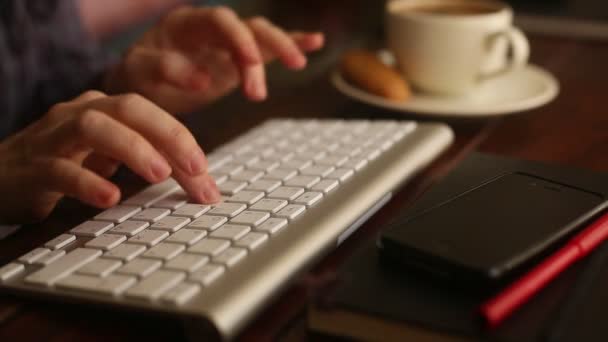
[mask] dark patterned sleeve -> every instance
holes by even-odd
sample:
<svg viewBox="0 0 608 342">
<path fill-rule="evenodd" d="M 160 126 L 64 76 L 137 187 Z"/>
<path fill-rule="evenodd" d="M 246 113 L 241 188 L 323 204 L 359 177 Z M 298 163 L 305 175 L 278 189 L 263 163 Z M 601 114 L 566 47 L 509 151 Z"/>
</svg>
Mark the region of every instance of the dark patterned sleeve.
<svg viewBox="0 0 608 342">
<path fill-rule="evenodd" d="M 100 75 L 110 61 L 109 57 L 104 55 L 95 42 L 88 38 L 81 25 L 79 14 L 74 0 L 0 0 L 0 90 L 0 141 L 13 132 L 22 128 L 45 112 L 55 103 L 70 99 L 86 89 L 94 86 Z"/>
</svg>

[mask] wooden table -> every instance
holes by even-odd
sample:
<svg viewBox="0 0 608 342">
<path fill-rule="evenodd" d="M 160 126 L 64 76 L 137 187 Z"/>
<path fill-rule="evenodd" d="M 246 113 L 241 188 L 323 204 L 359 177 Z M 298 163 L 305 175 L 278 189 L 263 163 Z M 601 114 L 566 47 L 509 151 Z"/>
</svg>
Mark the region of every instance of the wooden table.
<svg viewBox="0 0 608 342">
<path fill-rule="evenodd" d="M 482 120 L 447 120 L 456 133 L 456 140 L 451 149 L 429 168 L 411 182 L 347 241 L 292 285 L 260 314 L 242 333 L 241 338 L 260 340 L 271 339 L 300 340 L 312 337 L 306 329 L 305 309 L 310 297 L 328 280 L 335 276 L 336 270 L 361 244 L 374 236 L 383 225 L 393 218 L 409 203 L 450 170 L 473 149 L 514 157 L 565 164 L 599 171 L 608 170 L 608 111 L 605 107 L 608 96 L 608 44 L 534 36 L 531 40 L 533 53 L 531 61 L 553 72 L 561 82 L 561 93 L 557 99 L 547 106 L 522 114 Z M 321 29 L 327 34 L 327 46 L 324 51 L 313 56 L 306 71 L 296 73 L 284 71 L 280 66 L 272 66 L 270 72 L 270 100 L 260 104 L 249 103 L 236 93 L 207 108 L 199 114 L 184 118 L 204 147 L 209 150 L 269 117 L 323 117 L 408 119 L 427 120 L 422 116 L 413 116 L 382 110 L 354 102 L 338 93 L 328 82 L 328 74 L 342 51 L 353 46 L 380 46 L 382 10 L 381 1 L 336 1 L 308 0 L 305 8 L 295 2 L 277 1 L 258 1 L 249 3 L 240 9 L 241 13 L 263 13 L 282 25 L 290 28 Z M 110 312 L 87 306 L 65 306 L 33 300 L 0 296 L 0 341 L 20 340 L 94 341 L 146 339 L 150 341 L 185 339 L 179 321 L 123 312 Z M 26 227 L 13 236 L 0 242 L 0 263 L 7 262 L 93 215 L 97 211 L 66 200 L 50 218 L 41 224 Z M 142 181 L 123 171 L 117 178 L 127 195 L 144 186 Z"/>
</svg>

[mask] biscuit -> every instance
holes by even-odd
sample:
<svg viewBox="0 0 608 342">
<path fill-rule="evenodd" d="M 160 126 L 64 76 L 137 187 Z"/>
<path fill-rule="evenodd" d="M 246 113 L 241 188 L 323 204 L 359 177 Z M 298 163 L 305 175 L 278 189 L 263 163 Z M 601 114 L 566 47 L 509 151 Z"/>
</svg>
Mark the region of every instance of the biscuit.
<svg viewBox="0 0 608 342">
<path fill-rule="evenodd" d="M 342 74 L 345 79 L 354 85 L 370 93 L 395 101 L 406 101 L 411 95 L 410 87 L 404 78 L 394 69 L 382 63 L 374 53 L 363 50 L 353 50 L 344 54 L 341 60 L 340 69 Z"/>
</svg>

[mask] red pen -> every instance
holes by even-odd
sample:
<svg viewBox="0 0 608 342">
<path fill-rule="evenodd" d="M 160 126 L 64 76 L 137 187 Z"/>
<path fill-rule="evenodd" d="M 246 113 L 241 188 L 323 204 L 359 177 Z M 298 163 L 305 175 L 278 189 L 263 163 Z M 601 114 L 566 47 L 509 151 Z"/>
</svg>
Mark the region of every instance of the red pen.
<svg viewBox="0 0 608 342">
<path fill-rule="evenodd" d="M 567 244 L 549 257 L 543 261 L 500 293 L 482 304 L 480 308 L 482 315 L 490 326 L 496 326 L 518 308 L 526 302 L 558 275 L 576 261 L 586 256 L 602 242 L 608 238 L 608 214 L 604 214 L 589 226 L 569 240 Z"/>
</svg>

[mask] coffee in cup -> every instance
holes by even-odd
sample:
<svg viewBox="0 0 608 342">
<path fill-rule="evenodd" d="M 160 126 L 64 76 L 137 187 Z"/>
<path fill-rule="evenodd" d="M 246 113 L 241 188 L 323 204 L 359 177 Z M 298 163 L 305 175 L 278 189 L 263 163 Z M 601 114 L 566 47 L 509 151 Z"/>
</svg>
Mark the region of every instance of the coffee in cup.
<svg viewBox="0 0 608 342">
<path fill-rule="evenodd" d="M 386 6 L 386 30 L 388 47 L 394 53 L 398 66 L 412 85 L 425 92 L 450 95 L 460 95 L 472 92 L 483 80 L 497 76 L 523 66 L 527 63 L 529 54 L 529 44 L 524 34 L 512 25 L 513 11 L 508 5 L 499 1 L 489 0 L 389 0 Z"/>
</svg>

